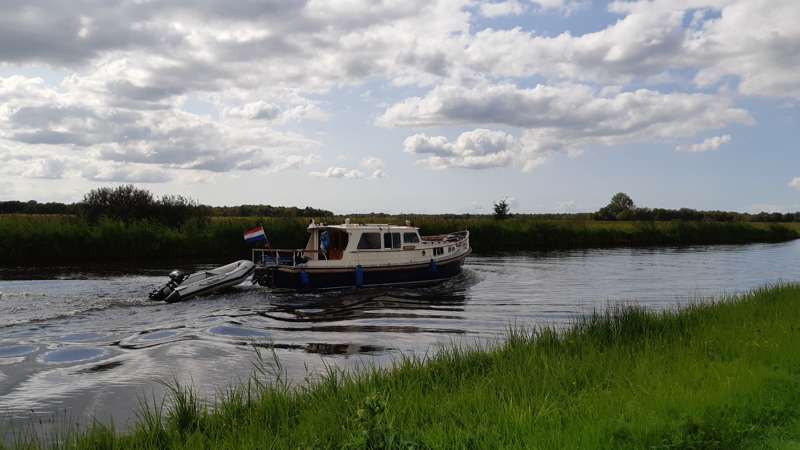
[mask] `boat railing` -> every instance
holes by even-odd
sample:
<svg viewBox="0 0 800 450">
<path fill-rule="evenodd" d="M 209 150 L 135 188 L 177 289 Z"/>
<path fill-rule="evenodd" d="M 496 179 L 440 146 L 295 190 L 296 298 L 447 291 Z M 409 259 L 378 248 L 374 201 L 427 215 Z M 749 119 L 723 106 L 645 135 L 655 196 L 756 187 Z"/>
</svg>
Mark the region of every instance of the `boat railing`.
<svg viewBox="0 0 800 450">
<path fill-rule="evenodd" d="M 322 253 L 316 249 L 275 249 L 261 248 L 259 249 L 252 249 L 252 261 L 256 264 L 264 266 L 276 265 L 287 266 L 295 266 L 306 262 L 311 259 L 311 255 L 319 256 Z"/>
<path fill-rule="evenodd" d="M 424 242 L 456 242 L 464 240 L 469 238 L 469 232 L 470 231 L 466 230 L 450 233 L 438 235 L 426 236 L 421 236 L 420 239 Z"/>
</svg>

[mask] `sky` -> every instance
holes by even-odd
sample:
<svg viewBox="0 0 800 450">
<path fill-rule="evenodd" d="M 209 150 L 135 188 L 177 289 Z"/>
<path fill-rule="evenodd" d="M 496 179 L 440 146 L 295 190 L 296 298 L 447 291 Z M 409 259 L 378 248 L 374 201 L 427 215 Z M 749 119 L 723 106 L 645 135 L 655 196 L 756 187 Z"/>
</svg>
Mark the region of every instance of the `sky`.
<svg viewBox="0 0 800 450">
<path fill-rule="evenodd" d="M 77 201 L 91 188 L 131 183 L 159 194 L 184 194 L 208 205 L 263 204 L 318 207 L 338 212 L 441 213 L 489 213 L 493 202 L 507 198 L 514 212 L 580 212 L 600 209 L 616 191 L 627 192 L 640 206 L 753 211 L 800 211 L 800 0 L 640 0 L 605 2 L 585 0 L 514 0 L 487 2 L 464 0 L 102 0 L 4 0 L 0 24 L 0 200 Z"/>
</svg>

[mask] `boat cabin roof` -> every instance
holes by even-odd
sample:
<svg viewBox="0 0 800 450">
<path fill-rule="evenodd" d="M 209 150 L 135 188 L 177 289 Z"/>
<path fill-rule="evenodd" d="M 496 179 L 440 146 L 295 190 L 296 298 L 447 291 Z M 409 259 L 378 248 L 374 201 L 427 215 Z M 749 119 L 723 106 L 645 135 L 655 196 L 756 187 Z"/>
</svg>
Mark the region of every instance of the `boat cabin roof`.
<svg viewBox="0 0 800 450">
<path fill-rule="evenodd" d="M 329 225 L 321 223 L 317 224 L 312 222 L 308 227 L 308 231 L 312 232 L 317 229 L 334 229 L 344 231 L 377 232 L 385 232 L 390 230 L 394 232 L 418 232 L 418 227 L 407 225 L 379 224 L 352 223 L 347 219 L 345 223 L 337 225 Z"/>
</svg>

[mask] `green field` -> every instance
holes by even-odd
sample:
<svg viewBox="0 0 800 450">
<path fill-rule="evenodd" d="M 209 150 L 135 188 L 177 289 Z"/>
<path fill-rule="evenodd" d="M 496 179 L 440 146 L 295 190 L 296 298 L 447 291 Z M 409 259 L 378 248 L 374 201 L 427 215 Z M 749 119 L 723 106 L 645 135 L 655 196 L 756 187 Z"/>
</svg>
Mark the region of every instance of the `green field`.
<svg viewBox="0 0 800 450">
<path fill-rule="evenodd" d="M 249 250 L 242 238 L 243 230 L 262 223 L 273 247 L 286 248 L 302 247 L 305 243 L 308 218 L 213 217 L 208 224 L 189 223 L 177 229 L 153 222 L 124 223 L 105 219 L 96 224 L 90 224 L 74 216 L 44 215 L 0 215 L 0 264 L 14 265 L 116 260 L 120 261 L 159 258 L 248 258 Z M 798 238 L 800 228 L 796 223 L 776 224 L 741 222 L 607 222 L 588 220 L 546 220 L 524 217 L 517 217 L 501 221 L 488 217 L 456 219 L 439 216 L 394 216 L 388 217 L 360 218 L 356 220 L 401 224 L 408 218 L 421 228 L 422 234 L 435 234 L 466 229 L 471 231 L 471 245 L 476 252 L 520 251 L 631 246 L 687 245 L 700 244 L 735 244 L 755 242 L 777 242 Z M 330 223 L 341 223 L 345 218 L 333 218 Z"/>
<path fill-rule="evenodd" d="M 415 448 L 668 449 L 799 448 L 800 436 L 800 285 L 780 285 L 705 305 L 695 304 L 678 311 L 649 312 L 636 308 L 621 308 L 582 319 L 565 332 L 510 330 L 507 341 L 494 348 L 461 347 L 454 345 L 427 360 L 400 360 L 393 369 L 369 369 L 353 375 L 332 370 L 318 383 L 293 386 L 273 379 L 280 365 L 264 363 L 248 385 L 232 388 L 210 406 L 188 388 L 176 386 L 161 415 L 150 405 L 133 431 L 122 435 L 98 424 L 84 432 L 60 437 L 63 448 Z M 36 438 L 18 442 L 21 447 L 38 448 Z"/>
</svg>

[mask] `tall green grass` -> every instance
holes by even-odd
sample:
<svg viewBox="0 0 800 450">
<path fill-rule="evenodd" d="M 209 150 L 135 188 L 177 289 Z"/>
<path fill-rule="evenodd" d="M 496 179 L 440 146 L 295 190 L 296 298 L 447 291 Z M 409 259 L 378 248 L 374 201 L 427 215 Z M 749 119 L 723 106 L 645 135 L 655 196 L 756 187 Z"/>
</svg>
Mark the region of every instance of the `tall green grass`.
<svg viewBox="0 0 800 450">
<path fill-rule="evenodd" d="M 128 260 L 197 257 L 249 258 L 249 248 L 243 240 L 243 231 L 260 223 L 275 237 L 294 246 L 304 246 L 307 236 L 305 219 L 273 218 L 216 218 L 207 225 L 200 226 L 191 222 L 179 228 L 171 228 L 161 224 L 147 221 L 126 223 L 120 221 L 102 220 L 96 224 L 89 224 L 74 216 L 17 215 L 0 215 L 0 264 L 53 263 L 88 261 Z"/>
<path fill-rule="evenodd" d="M 177 229 L 153 222 L 128 223 L 106 220 L 92 225 L 73 216 L 39 215 L 0 215 L 0 264 L 57 263 L 72 261 L 94 261 L 192 257 L 223 258 L 249 257 L 249 249 L 242 239 L 243 230 L 262 223 L 273 247 L 292 248 L 305 246 L 307 218 L 216 217 L 203 226 L 190 222 Z M 738 222 L 611 222 L 556 220 L 542 220 L 522 217 L 499 221 L 489 218 L 454 219 L 437 216 L 410 216 L 423 234 L 437 234 L 465 229 L 471 231 L 471 245 L 476 252 L 486 252 L 604 247 L 707 244 L 734 244 L 754 242 L 778 242 L 797 238 L 799 228 L 794 224 L 769 224 Z M 406 217 L 361 219 L 357 221 L 403 223 Z M 333 218 L 331 223 L 341 223 L 345 218 Z"/>
<path fill-rule="evenodd" d="M 703 305 L 695 304 L 679 311 L 653 312 L 634 307 L 615 308 L 581 319 L 566 331 L 511 329 L 505 342 L 493 348 L 452 345 L 432 357 L 401 359 L 392 369 L 367 369 L 354 373 L 330 369 L 320 382 L 292 387 L 281 378 L 280 364 L 267 365 L 246 385 L 233 388 L 211 407 L 188 387 L 173 385 L 163 415 L 152 407 L 133 431 L 122 435 L 98 423 L 82 433 L 69 434 L 60 441 L 61 448 L 209 448 L 463 448 L 676 449 L 795 448 L 800 437 L 800 285 L 781 285 Z M 34 438 L 20 442 L 21 447 L 38 448 L 41 443 Z"/>
<path fill-rule="evenodd" d="M 480 252 L 526 250 L 588 248 L 630 246 L 686 245 L 701 244 L 737 244 L 753 242 L 775 242 L 798 238 L 798 228 L 793 224 L 772 224 L 741 222 L 686 222 L 682 221 L 664 222 L 617 222 L 556 220 L 540 220 L 525 218 L 515 218 L 499 221 L 491 218 L 469 219 L 448 219 L 427 216 L 414 219 L 414 223 L 426 234 L 436 234 L 463 229 L 469 229 L 473 248 Z"/>
</svg>

